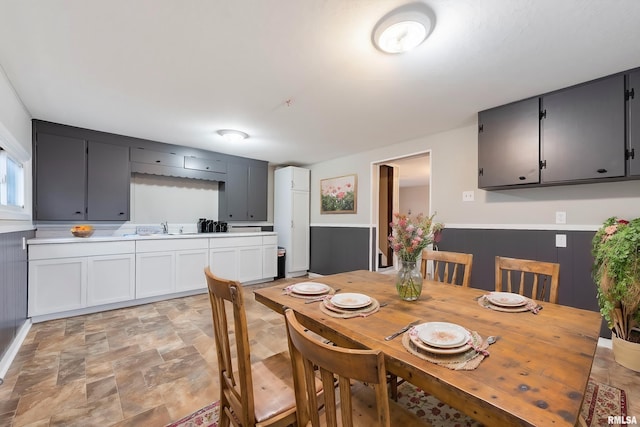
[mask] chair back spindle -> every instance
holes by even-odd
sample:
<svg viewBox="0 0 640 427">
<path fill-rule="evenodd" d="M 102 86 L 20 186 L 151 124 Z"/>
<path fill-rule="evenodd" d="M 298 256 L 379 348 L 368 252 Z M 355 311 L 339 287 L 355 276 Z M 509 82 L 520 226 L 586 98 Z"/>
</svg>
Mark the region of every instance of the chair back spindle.
<svg viewBox="0 0 640 427">
<path fill-rule="evenodd" d="M 504 257 L 497 256 L 495 262 L 495 290 L 511 292 L 530 297 L 536 300 L 557 303 L 558 299 L 559 283 L 559 271 L 560 265 L 556 263 Z"/>
</svg>

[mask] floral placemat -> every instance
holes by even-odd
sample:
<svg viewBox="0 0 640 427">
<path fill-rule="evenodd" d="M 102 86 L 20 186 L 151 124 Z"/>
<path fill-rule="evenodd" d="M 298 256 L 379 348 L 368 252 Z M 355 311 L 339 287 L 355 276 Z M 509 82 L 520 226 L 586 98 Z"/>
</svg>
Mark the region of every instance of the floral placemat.
<svg viewBox="0 0 640 427">
<path fill-rule="evenodd" d="M 410 353 L 422 359 L 448 368 L 454 370 L 473 370 L 477 368 L 485 357 L 490 356 L 487 350 L 489 343 L 485 340 L 475 331 L 469 331 L 471 335 L 470 348 L 463 352 L 455 354 L 440 354 L 432 353 L 416 345 L 412 339 L 412 333 L 415 334 L 413 327 L 410 330 L 403 334 L 402 343 L 406 350 Z"/>
<path fill-rule="evenodd" d="M 379 311 L 380 305 L 377 299 L 371 297 L 371 302 L 368 306 L 356 309 L 342 309 L 332 304 L 329 298 L 323 300 L 319 303 L 320 309 L 323 313 L 332 317 L 345 319 L 359 317 L 366 317 Z"/>
<path fill-rule="evenodd" d="M 309 294 L 311 295 L 304 294 L 300 294 L 293 292 L 293 287 L 296 285 L 291 285 L 283 288 L 283 294 L 288 295 L 292 297 L 309 300 L 317 299 L 318 301 L 324 297 L 329 296 L 335 294 L 336 290 L 332 287 L 328 285 L 329 291 L 324 293 L 318 294 Z"/>
<path fill-rule="evenodd" d="M 477 299 L 479 305 L 483 307 L 502 312 L 525 312 L 529 311 L 534 314 L 538 314 L 542 307 L 538 305 L 535 301 L 526 297 L 522 297 L 526 300 L 526 304 L 521 306 L 515 307 L 507 307 L 496 305 L 490 302 L 487 295 L 484 295 Z"/>
</svg>

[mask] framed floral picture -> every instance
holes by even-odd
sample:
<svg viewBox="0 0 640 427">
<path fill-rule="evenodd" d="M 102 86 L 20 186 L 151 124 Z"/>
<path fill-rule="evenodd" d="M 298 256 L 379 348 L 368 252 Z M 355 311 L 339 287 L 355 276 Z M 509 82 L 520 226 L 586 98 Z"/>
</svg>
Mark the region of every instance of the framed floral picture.
<svg viewBox="0 0 640 427">
<path fill-rule="evenodd" d="M 357 175 L 353 174 L 339 177 L 324 179 L 320 180 L 321 208 L 321 214 L 355 214 L 357 206 Z"/>
</svg>

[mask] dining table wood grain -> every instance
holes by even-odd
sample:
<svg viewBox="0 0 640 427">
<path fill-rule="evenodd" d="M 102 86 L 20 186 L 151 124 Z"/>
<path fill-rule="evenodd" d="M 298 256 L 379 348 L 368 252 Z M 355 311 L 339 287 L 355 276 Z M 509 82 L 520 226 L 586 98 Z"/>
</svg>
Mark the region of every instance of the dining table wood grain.
<svg viewBox="0 0 640 427">
<path fill-rule="evenodd" d="M 597 346 L 601 322 L 600 313 L 556 304 L 539 302 L 545 308 L 537 314 L 529 312 L 507 313 L 484 308 L 476 301 L 488 291 L 428 281 L 424 281 L 421 297 L 415 302 L 402 301 L 397 295 L 394 275 L 361 270 L 304 280 L 323 283 L 346 292 L 362 293 L 375 298 L 384 306 L 370 316 L 345 319 L 331 317 L 320 310 L 320 303 L 305 305 L 305 300 L 287 295 L 280 285 L 254 290 L 257 301 L 280 313 L 287 307 L 295 311 L 300 322 L 308 329 L 339 345 L 352 348 L 379 349 L 384 352 L 387 370 L 419 387 L 444 402 L 487 426 L 577 426 L 579 415 Z M 451 322 L 477 332 L 485 339 L 489 336 L 500 336 L 498 342 L 488 348 L 490 353 L 475 370 L 452 370 L 422 359 L 408 352 L 403 346 L 401 337 L 385 342 L 384 337 L 417 320 L 424 322 Z"/>
</svg>

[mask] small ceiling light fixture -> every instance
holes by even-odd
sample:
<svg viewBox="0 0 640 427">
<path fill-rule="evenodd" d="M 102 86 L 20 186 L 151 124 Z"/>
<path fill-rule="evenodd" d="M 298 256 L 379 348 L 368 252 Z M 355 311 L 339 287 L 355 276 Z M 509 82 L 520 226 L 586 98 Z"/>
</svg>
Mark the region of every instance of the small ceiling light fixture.
<svg viewBox="0 0 640 427">
<path fill-rule="evenodd" d="M 217 134 L 221 135 L 226 142 L 233 143 L 239 142 L 249 137 L 247 133 L 241 131 L 228 129 L 217 130 Z"/>
<path fill-rule="evenodd" d="M 432 12 L 423 4 L 417 3 L 403 6 L 392 11 L 383 17 L 376 25 L 372 34 L 372 40 L 374 45 L 380 50 L 387 53 L 402 53 L 411 50 L 423 43 L 429 35 L 432 30 L 435 23 L 435 18 Z"/>
</svg>

